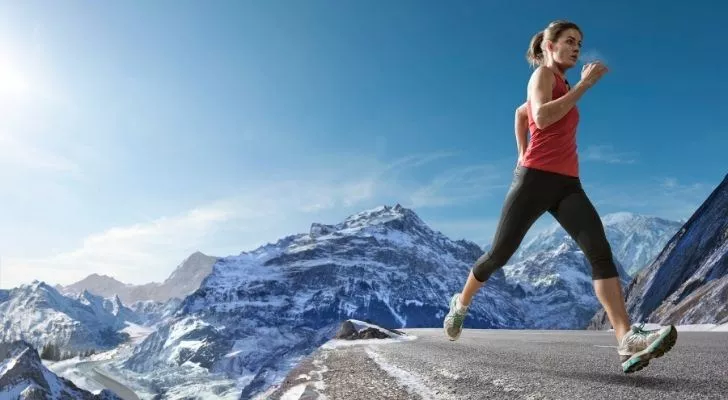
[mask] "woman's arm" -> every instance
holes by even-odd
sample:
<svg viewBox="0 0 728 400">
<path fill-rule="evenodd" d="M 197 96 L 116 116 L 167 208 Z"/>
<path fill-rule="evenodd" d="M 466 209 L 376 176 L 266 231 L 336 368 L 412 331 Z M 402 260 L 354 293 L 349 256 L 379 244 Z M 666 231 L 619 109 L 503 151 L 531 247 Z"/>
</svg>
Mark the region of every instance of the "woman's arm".
<svg viewBox="0 0 728 400">
<path fill-rule="evenodd" d="M 532 75 L 528 84 L 528 95 L 530 99 L 531 111 L 537 128 L 542 129 L 561 119 L 573 108 L 576 103 L 591 85 L 591 83 L 582 79 L 567 93 L 563 96 L 555 100 L 552 100 L 552 93 L 554 82 L 554 76 L 552 71 L 544 67 L 539 67 Z"/>
<path fill-rule="evenodd" d="M 518 161 L 519 165 L 522 158 L 525 153 L 527 147 L 528 133 L 528 124 L 527 103 L 524 103 L 518 107 L 515 112 L 515 120 L 514 125 L 517 147 Z"/>
</svg>

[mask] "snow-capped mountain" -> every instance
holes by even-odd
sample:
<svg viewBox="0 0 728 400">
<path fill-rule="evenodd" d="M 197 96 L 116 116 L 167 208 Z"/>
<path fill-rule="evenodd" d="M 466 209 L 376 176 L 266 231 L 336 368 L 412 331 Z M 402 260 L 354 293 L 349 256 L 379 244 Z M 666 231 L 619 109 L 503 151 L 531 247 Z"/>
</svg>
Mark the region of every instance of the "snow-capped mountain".
<svg viewBox="0 0 728 400">
<path fill-rule="evenodd" d="M 42 282 L 35 281 L 31 284 L 5 291 L 0 297 L 0 324 L 3 328 L 0 332 L 0 343 L 24 339 L 38 349 L 47 344 L 54 344 L 66 351 L 74 353 L 94 349 L 109 349 L 114 347 L 126 338 L 118 330 L 125 328 L 124 311 L 116 315 L 109 311 L 110 302 L 86 292 L 82 293 L 76 299 L 61 295 L 56 289 Z"/>
<path fill-rule="evenodd" d="M 623 266 L 629 275 L 633 276 L 650 263 L 664 247 L 668 241 L 680 228 L 682 223 L 657 217 L 641 215 L 627 212 L 619 212 L 604 215 L 601 219 L 615 259 Z M 548 229 L 540 233 L 519 248 L 509 262 L 509 264 L 514 264 L 540 253 L 553 251 L 567 241 L 570 245 L 575 243 L 568 234 L 559 224 L 555 223 Z"/>
<path fill-rule="evenodd" d="M 591 265 L 577 244 L 560 225 L 554 224 L 519 249 L 503 269 L 516 297 L 520 299 L 526 318 L 526 325 L 531 328 L 542 329 L 581 329 L 587 326 L 594 315 L 601 307 L 593 288 Z M 630 265 L 637 270 L 646 262 L 655 257 L 669 239 L 679 228 L 679 224 L 659 218 L 644 216 L 626 212 L 605 215 L 602 220 L 624 288 L 629 284 L 631 277 L 623 265 Z"/>
<path fill-rule="evenodd" d="M 473 263 L 483 252 L 477 245 L 464 241 L 453 241 L 431 229 L 412 211 L 397 205 L 380 207 L 353 215 L 336 225 L 312 224 L 309 232 L 290 236 L 247 253 L 220 259 L 197 291 L 185 299 L 175 319 L 163 325 L 138 347 L 125 366 L 139 372 L 168 369 L 189 364 L 238 378 L 245 399 L 284 376 L 294 362 L 332 337 L 344 319 L 369 321 L 386 328 L 441 326 L 451 294 L 460 290 Z M 488 282 L 488 290 L 480 291 L 471 307 L 465 326 L 487 328 L 523 328 L 524 315 L 509 293 L 501 270 Z"/>
<path fill-rule="evenodd" d="M 97 395 L 79 388 L 69 380 L 59 377 L 44 366 L 36 350 L 29 343 L 22 341 L 14 341 L 7 343 L 0 342 L 0 399 L 17 399 L 21 400 L 42 399 L 106 400 L 122 400 L 117 395 L 108 390 L 103 390 Z"/>
<path fill-rule="evenodd" d="M 218 257 L 209 256 L 199 252 L 195 252 L 182 261 L 169 277 L 162 283 L 155 282 L 142 285 L 136 285 L 126 284 L 108 276 L 96 274 L 91 275 L 78 282 L 68 286 L 56 286 L 62 294 L 76 294 L 85 291 L 107 298 L 118 296 L 124 304 L 131 305 L 139 301 L 146 301 L 150 300 L 164 303 L 173 298 L 182 299 L 197 289 L 202 281 L 212 270 L 212 265 L 217 261 Z"/>
<path fill-rule="evenodd" d="M 573 241 L 565 241 L 558 248 L 541 252 L 515 264 L 503 267 L 507 283 L 513 287 L 514 297 L 518 298 L 526 316 L 526 327 L 537 329 L 581 329 L 586 327 L 595 313 L 601 306 L 594 292 L 592 277 L 592 268 L 583 253 Z M 618 271 L 624 287 L 629 281 L 629 276 L 617 262 Z"/>
<path fill-rule="evenodd" d="M 182 302 L 182 299 L 176 298 L 171 298 L 170 300 L 163 302 L 149 300 L 145 301 L 140 301 L 133 303 L 130 307 L 139 320 L 138 324 L 145 326 L 153 326 L 172 316 Z"/>
<path fill-rule="evenodd" d="M 128 307 L 126 307 L 118 296 L 114 296 L 113 298 L 105 298 L 93 294 L 87 291 L 85 291 L 77 295 L 76 299 L 82 303 L 92 307 L 97 307 L 100 305 L 109 313 L 115 316 L 117 320 L 134 323 L 135 324 L 141 324 L 142 320 L 137 313 Z"/>
<path fill-rule="evenodd" d="M 633 322 L 688 324 L 720 324 L 728 321 L 728 238 L 728 174 L 671 240 L 653 262 L 634 278 L 627 290 L 627 308 Z M 610 327 L 604 311 L 600 311 L 592 321 L 591 327 L 598 329 Z"/>
</svg>

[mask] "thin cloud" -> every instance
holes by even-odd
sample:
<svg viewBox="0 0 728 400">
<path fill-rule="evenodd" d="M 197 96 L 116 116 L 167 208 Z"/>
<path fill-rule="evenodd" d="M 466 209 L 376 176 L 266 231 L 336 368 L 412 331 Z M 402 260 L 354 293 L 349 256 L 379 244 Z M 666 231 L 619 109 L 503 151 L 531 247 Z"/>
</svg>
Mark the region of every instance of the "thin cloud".
<svg viewBox="0 0 728 400">
<path fill-rule="evenodd" d="M 587 147 L 583 153 L 582 158 L 586 161 L 602 162 L 612 164 L 632 164 L 636 163 L 637 153 L 633 152 L 618 152 L 614 150 L 613 146 L 609 145 L 593 145 L 588 147 Z"/>
<path fill-rule="evenodd" d="M 233 212 L 223 203 L 197 208 L 180 215 L 169 217 L 161 217 L 155 220 L 131 225 L 111 228 L 103 232 L 93 234 L 84 239 L 79 248 L 43 259 L 7 259 L 5 271 L 23 271 L 24 282 L 30 277 L 37 279 L 66 284 L 75 281 L 95 272 L 110 275 L 131 282 L 137 281 L 139 276 L 160 276 L 154 269 L 164 268 L 177 262 L 168 259 L 168 254 L 178 254 L 177 258 L 194 247 L 198 243 L 215 230 L 217 226 L 230 218 Z M 165 265 L 165 261 L 172 264 Z"/>
<path fill-rule="evenodd" d="M 660 180 L 660 186 L 665 189 L 669 190 L 679 188 L 680 186 L 678 183 L 677 179 L 673 178 L 664 178 Z"/>
<path fill-rule="evenodd" d="M 380 178 L 391 178 L 406 170 L 421 167 L 423 166 L 445 158 L 456 156 L 455 152 L 440 151 L 442 152 L 437 152 L 411 155 L 400 158 L 386 165 L 378 174 Z"/>
<path fill-rule="evenodd" d="M 616 185 L 606 185 L 593 183 L 587 186 L 586 191 L 592 199 L 600 213 L 605 213 L 617 211 L 630 211 L 679 221 L 688 219 L 706 199 L 716 185 L 703 182 L 680 182 L 677 178 L 667 178 L 655 178 L 646 182 Z"/>
<path fill-rule="evenodd" d="M 438 175 L 427 184 L 415 190 L 409 198 L 411 207 L 415 208 L 436 207 L 466 203 L 490 195 L 494 189 L 503 188 L 504 182 L 500 179 L 503 173 L 492 165 L 482 164 L 462 168 L 450 169 Z"/>
<path fill-rule="evenodd" d="M 178 215 L 167 216 L 124 226 L 113 227 L 102 232 L 91 234 L 75 249 L 42 259 L 5 259 L 3 284 L 16 285 L 34 279 L 55 283 L 68 284 L 79 280 L 93 273 L 105 274 L 128 283 L 142 283 L 164 280 L 184 257 L 198 250 L 213 255 L 227 255 L 249 250 L 287 235 L 305 231 L 312 222 L 348 206 L 360 206 L 370 198 L 367 188 L 371 186 L 370 182 L 356 182 L 348 184 L 327 184 L 319 182 L 287 181 L 252 189 L 243 194 L 203 205 Z"/>
<path fill-rule="evenodd" d="M 398 202 L 406 207 L 417 209 L 455 205 L 462 204 L 479 199 L 489 195 L 493 189 L 501 188 L 511 182 L 502 182 L 503 171 L 491 164 L 479 164 L 453 168 L 449 168 L 443 171 L 436 165 L 432 177 L 421 183 L 422 179 L 410 179 L 406 173 L 414 173 L 420 177 L 427 171 L 428 166 L 444 159 L 457 156 L 456 152 L 441 151 L 437 152 L 412 155 L 400 158 L 378 169 L 372 175 L 372 190 L 385 198 Z"/>
<path fill-rule="evenodd" d="M 7 167 L 15 167 L 61 173 L 77 176 L 81 176 L 81 169 L 78 164 L 67 158 L 55 153 L 14 137 L 7 134 L 0 133 L 0 163 Z"/>
<path fill-rule="evenodd" d="M 82 240 L 77 248 L 41 259 L 5 259 L 3 284 L 17 285 L 36 278 L 51 283 L 69 284 L 94 273 L 109 275 L 124 282 L 138 284 L 164 280 L 185 257 L 195 251 L 217 256 L 224 256 L 250 250 L 288 235 L 308 231 L 312 222 L 336 223 L 352 213 L 384 204 L 401 204 L 419 211 L 423 208 L 459 204 L 486 196 L 495 185 L 498 174 L 493 166 L 475 165 L 436 173 L 423 184 L 408 178 L 409 171 L 421 173 L 420 168 L 448 156 L 447 152 L 406 157 L 387 164 L 363 160 L 364 170 L 356 170 L 357 166 L 345 165 L 334 174 L 330 169 L 306 173 L 304 178 L 265 182 L 247 188 L 238 195 L 225 198 L 176 215 L 165 216 L 116 227 L 92 234 Z"/>
</svg>

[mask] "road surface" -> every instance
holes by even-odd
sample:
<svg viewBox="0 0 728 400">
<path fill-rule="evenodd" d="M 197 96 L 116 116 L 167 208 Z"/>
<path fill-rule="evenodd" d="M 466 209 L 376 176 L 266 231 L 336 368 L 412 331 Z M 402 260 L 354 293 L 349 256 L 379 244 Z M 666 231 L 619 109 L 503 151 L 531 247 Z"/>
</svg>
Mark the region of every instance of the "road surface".
<svg viewBox="0 0 728 400">
<path fill-rule="evenodd" d="M 358 345 L 319 350 L 290 373 L 287 380 L 270 398 L 290 400 L 312 400 L 325 398 L 368 399 L 421 399 L 425 400 L 506 399 L 570 399 L 579 398 L 602 399 L 726 399 L 728 387 L 728 332 L 680 332 L 675 348 L 662 358 L 652 360 L 648 367 L 632 374 L 623 374 L 616 351 L 616 339 L 611 331 L 539 331 L 465 330 L 458 341 L 448 342 L 441 329 L 404 329 L 407 334 L 417 336 L 415 340 L 392 343 L 378 342 L 374 339 Z"/>
</svg>

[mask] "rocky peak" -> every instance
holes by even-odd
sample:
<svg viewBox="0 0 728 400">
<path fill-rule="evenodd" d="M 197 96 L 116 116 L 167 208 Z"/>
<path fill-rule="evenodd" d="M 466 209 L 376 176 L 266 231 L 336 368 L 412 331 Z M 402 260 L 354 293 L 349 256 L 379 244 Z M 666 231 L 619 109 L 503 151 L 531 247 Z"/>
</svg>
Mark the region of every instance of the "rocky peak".
<svg viewBox="0 0 728 400">
<path fill-rule="evenodd" d="M 402 231 L 409 231 L 426 229 L 430 230 L 415 212 L 400 205 L 400 203 L 394 206 L 382 205 L 374 208 L 365 210 L 351 215 L 347 217 L 341 222 L 335 225 L 319 223 L 313 223 L 309 231 L 309 235 L 313 238 L 334 234 L 352 233 L 367 228 L 383 226 L 392 229 Z"/>
</svg>

